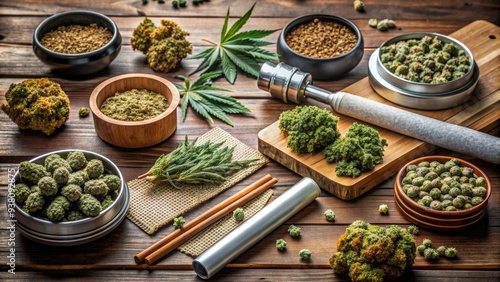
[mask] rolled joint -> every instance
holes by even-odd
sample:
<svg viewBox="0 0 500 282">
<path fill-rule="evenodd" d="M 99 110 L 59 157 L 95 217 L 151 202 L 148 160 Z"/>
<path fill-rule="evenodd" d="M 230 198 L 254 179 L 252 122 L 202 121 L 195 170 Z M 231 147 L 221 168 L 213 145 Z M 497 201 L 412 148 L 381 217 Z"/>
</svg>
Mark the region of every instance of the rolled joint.
<svg viewBox="0 0 500 282">
<path fill-rule="evenodd" d="M 271 62 L 265 62 L 261 68 L 257 82 L 259 88 L 270 93 L 274 97 L 288 103 L 288 101 L 298 104 L 302 103 L 306 86 L 312 83 L 312 78 L 310 74 L 301 71 L 297 68 L 281 63 L 275 64 Z"/>
</svg>

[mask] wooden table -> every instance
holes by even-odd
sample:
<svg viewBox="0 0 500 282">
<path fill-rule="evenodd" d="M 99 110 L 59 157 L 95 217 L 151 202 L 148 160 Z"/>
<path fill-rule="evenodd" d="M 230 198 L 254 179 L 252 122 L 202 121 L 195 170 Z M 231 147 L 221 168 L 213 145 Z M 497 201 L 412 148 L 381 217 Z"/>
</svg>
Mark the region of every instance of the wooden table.
<svg viewBox="0 0 500 282">
<path fill-rule="evenodd" d="M 271 98 L 269 94 L 258 89 L 254 80 L 240 74 L 233 86 L 220 79 L 216 85 L 234 90 L 233 95 L 253 111 L 247 116 L 232 115 L 235 126 L 231 127 L 219 121 L 208 123 L 190 110 L 184 123 L 179 118 L 177 132 L 167 141 L 146 149 L 123 149 L 106 144 L 96 135 L 91 118 L 78 118 L 79 107 L 88 107 L 89 93 L 103 80 L 116 75 L 135 72 L 156 74 L 171 80 L 178 74 L 188 74 L 197 67 L 198 61 L 183 61 L 181 67 L 169 74 L 156 73 L 147 66 L 141 53 L 133 51 L 129 44 L 132 31 L 146 15 L 157 22 L 164 17 L 173 20 L 190 33 L 189 39 L 196 54 L 208 46 L 200 39 L 204 37 L 217 40 L 229 2 L 232 16 L 239 17 L 249 9 L 252 3 L 244 0 L 232 1 L 213 0 L 196 7 L 189 2 L 187 8 L 173 9 L 168 0 L 166 4 L 151 2 L 144 6 L 141 1 L 81 1 L 77 0 L 47 1 L 18 0 L 0 3 L 0 101 L 6 101 L 3 95 L 11 84 L 30 78 L 48 77 L 60 84 L 72 100 L 70 118 L 62 130 L 48 137 L 41 133 L 19 130 L 4 113 L 0 114 L 0 280 L 50 280 L 60 277 L 88 280 L 144 280 L 150 278 L 166 280 L 199 280 L 191 268 L 192 258 L 176 251 L 152 266 L 139 265 L 134 262 L 133 256 L 171 232 L 173 227 L 163 228 L 155 236 L 149 236 L 127 219 L 110 234 L 92 243 L 74 247 L 52 247 L 34 243 L 15 232 L 15 275 L 8 273 L 7 257 L 10 253 L 8 224 L 5 203 L 7 190 L 8 172 L 16 168 L 20 162 L 50 151 L 73 148 L 96 151 L 112 159 L 122 171 L 127 181 L 133 179 L 148 168 L 160 154 L 171 151 L 187 135 L 196 138 L 217 125 L 257 150 L 258 132 L 278 119 L 280 113 L 293 107 Z M 350 201 L 343 201 L 323 191 L 321 197 L 239 257 L 213 277 L 213 281 L 270 280 L 340 280 L 329 267 L 328 258 L 336 249 L 335 242 L 349 224 L 358 219 L 380 225 L 397 224 L 405 227 L 410 223 L 401 216 L 393 200 L 393 178 L 389 178 L 361 197 Z M 334 13 L 352 20 L 361 28 L 365 41 L 365 54 L 360 64 L 344 78 L 329 82 L 316 82 L 318 86 L 333 90 L 340 90 L 367 76 L 368 57 L 382 42 L 401 33 L 423 31 L 449 34 L 479 19 L 500 25 L 499 1 L 394 1 L 378 0 L 366 1 L 366 12 L 360 13 L 353 9 L 352 1 L 258 1 L 246 29 L 280 29 L 292 18 L 309 13 Z M 34 55 L 31 47 L 32 35 L 36 25 L 51 14 L 76 9 L 88 9 L 106 14 L 116 22 L 123 37 L 123 47 L 120 54 L 110 67 L 94 75 L 81 78 L 64 78 L 54 75 Z M 472 162 L 485 171 L 490 178 L 494 189 L 488 206 L 487 217 L 472 229 L 453 233 L 443 233 L 422 229 L 416 238 L 417 244 L 427 237 L 437 244 L 457 247 L 459 258 L 455 260 L 441 259 L 431 262 L 418 255 L 406 281 L 434 281 L 499 281 L 500 270 L 500 167 L 483 161 L 445 150 L 438 150 L 439 154 L 455 156 Z M 188 221 L 266 174 L 270 174 L 280 179 L 274 190 L 274 197 L 278 196 L 302 178 L 272 160 L 269 164 L 237 185 L 185 215 Z M 274 245 L 276 238 L 285 236 L 287 226 L 292 223 L 302 226 L 304 235 L 300 241 L 289 240 L 288 253 L 283 254 L 276 251 Z M 367 20 L 373 18 L 392 18 L 399 27 L 384 33 L 368 27 Z M 301 262 L 295 252 L 306 246 L 311 249 L 313 255 L 310 263 Z M 330 207 L 337 213 L 337 221 L 328 224 L 321 213 Z M 383 202 L 391 208 L 388 216 L 380 216 L 376 210 Z M 499 120 L 488 128 L 489 134 L 499 135 L 500 124 Z M 266 39 L 275 42 L 279 33 L 275 33 Z"/>
</svg>

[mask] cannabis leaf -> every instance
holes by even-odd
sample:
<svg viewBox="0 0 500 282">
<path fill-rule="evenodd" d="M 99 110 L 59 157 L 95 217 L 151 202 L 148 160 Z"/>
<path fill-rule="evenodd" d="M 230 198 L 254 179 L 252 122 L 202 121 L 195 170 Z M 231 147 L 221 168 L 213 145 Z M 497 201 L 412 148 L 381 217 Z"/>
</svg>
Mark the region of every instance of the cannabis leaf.
<svg viewBox="0 0 500 282">
<path fill-rule="evenodd" d="M 198 67 L 193 73 L 205 70 L 206 72 L 221 68 L 224 75 L 231 84 L 234 84 L 237 74 L 237 69 L 241 70 L 253 77 L 258 77 L 260 68 L 260 63 L 278 59 L 278 55 L 276 53 L 259 48 L 273 43 L 261 40 L 262 38 L 271 34 L 278 30 L 251 30 L 238 33 L 239 30 L 244 26 L 251 15 L 255 4 L 254 3 L 250 10 L 242 17 L 238 20 L 228 29 L 228 23 L 230 12 L 229 7 L 227 12 L 221 33 L 220 44 L 207 39 L 202 39 L 216 46 L 214 46 L 196 55 L 189 56 L 185 59 L 204 59 Z"/>
<path fill-rule="evenodd" d="M 181 103 L 182 117 L 183 121 L 185 120 L 188 106 L 191 105 L 194 110 L 213 123 L 212 115 L 213 116 L 234 127 L 233 123 L 225 113 L 233 113 L 231 114 L 252 112 L 233 97 L 219 92 L 220 91 L 229 91 L 231 90 L 211 86 L 213 79 L 221 76 L 223 72 L 217 71 L 205 73 L 198 77 L 192 84 L 189 79 L 181 74 L 175 77 L 184 80 L 184 86 L 174 83 L 182 96 Z"/>
</svg>

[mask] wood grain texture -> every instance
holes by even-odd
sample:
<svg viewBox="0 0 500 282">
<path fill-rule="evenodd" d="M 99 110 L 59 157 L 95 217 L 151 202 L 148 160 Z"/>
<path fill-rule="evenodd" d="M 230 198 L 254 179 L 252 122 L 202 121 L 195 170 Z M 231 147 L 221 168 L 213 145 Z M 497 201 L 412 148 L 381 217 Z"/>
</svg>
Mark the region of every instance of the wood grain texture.
<svg viewBox="0 0 500 282">
<path fill-rule="evenodd" d="M 258 148 L 258 132 L 276 121 L 280 113 L 294 107 L 271 98 L 270 94 L 257 89 L 255 80 L 240 73 L 234 86 L 223 80 L 216 81 L 215 86 L 231 89 L 231 94 L 253 111 L 247 115 L 230 115 L 236 126 L 232 127 L 221 122 L 209 123 L 190 110 L 185 121 L 177 120 L 177 129 L 169 139 L 151 147 L 140 149 L 127 149 L 108 144 L 97 136 L 92 117 L 78 118 L 78 108 L 89 105 L 89 97 L 94 88 L 107 79 L 118 75 L 132 73 L 154 74 L 174 82 L 181 82 L 174 77 L 179 74 L 188 75 L 200 62 L 196 60 L 184 60 L 178 68 L 168 74 L 154 72 L 147 66 L 144 55 L 132 49 L 129 43 L 132 31 L 147 15 L 157 23 L 162 19 L 172 19 L 191 34 L 188 38 L 194 46 L 194 54 L 202 51 L 208 46 L 201 38 L 218 39 L 228 3 L 231 7 L 231 23 L 245 13 L 254 2 L 243 0 L 212 0 L 196 7 L 191 5 L 185 9 L 172 9 L 168 2 L 162 5 L 153 0 L 143 6 L 140 0 L 103 1 L 99 0 L 19 0 L 0 2 L 0 102 L 5 102 L 4 94 L 11 84 L 30 78 L 47 77 L 61 84 L 71 101 L 70 118 L 63 128 L 50 136 L 18 128 L 6 115 L 0 112 L 0 281 L 102 280 L 117 281 L 199 281 L 191 267 L 192 258 L 175 251 L 152 266 L 135 264 L 133 256 L 173 231 L 173 227 L 166 227 L 150 237 L 127 219 L 112 233 L 94 242 L 80 246 L 61 248 L 40 245 L 25 238 L 16 230 L 15 235 L 16 275 L 8 274 L 7 257 L 10 253 L 10 234 L 5 203 L 9 181 L 9 171 L 15 170 L 20 162 L 54 150 L 77 148 L 94 151 L 106 156 L 116 163 L 128 181 L 147 171 L 159 155 L 172 151 L 186 137 L 195 138 L 218 126 L 254 149 Z M 215 275 L 213 281 L 349 281 L 343 277 L 336 276 L 328 266 L 328 258 L 335 249 L 335 242 L 348 225 L 359 219 L 378 225 L 398 224 L 405 227 L 410 224 L 396 208 L 393 191 L 394 177 L 385 174 L 382 182 L 355 200 L 342 200 L 323 189 L 319 198 Z M 452 34 L 476 20 L 484 20 L 500 26 L 500 4 L 497 0 L 443 1 L 425 0 L 421 1 L 375 0 L 365 1 L 366 13 L 354 12 L 352 1 L 336 0 L 281 1 L 257 0 L 255 11 L 244 29 L 280 29 L 292 18 L 310 13 L 334 13 L 352 20 L 361 29 L 365 42 L 365 54 L 359 65 L 343 78 L 332 81 L 317 81 L 315 85 L 333 91 L 343 89 L 362 94 L 367 84 L 357 84 L 368 75 L 368 60 L 374 49 L 388 39 L 403 33 L 418 31 Z M 121 53 L 109 67 L 94 75 L 72 78 L 55 75 L 34 56 L 31 45 L 34 28 L 45 18 L 55 13 L 76 9 L 88 9 L 106 14 L 116 22 L 123 37 Z M 475 164 L 489 176 L 494 188 L 485 218 L 471 229 L 455 233 L 443 233 L 422 228 L 416 239 L 417 243 L 428 237 L 436 244 L 456 247 L 460 253 L 457 260 L 428 261 L 418 254 L 413 268 L 403 281 L 497 281 L 500 274 L 500 188 L 500 167 L 447 150 L 427 147 L 417 154 L 437 153 L 462 158 Z M 485 104 L 476 103 L 454 109 L 453 113 L 436 111 L 437 117 L 500 136 L 498 96 L 489 95 Z M 303 177 L 272 160 L 264 168 L 185 215 L 187 221 L 195 218 L 269 173 L 280 181 L 272 188 L 276 198 Z M 477 86 L 481 93 L 498 84 L 499 65 L 497 53 L 479 48 L 485 57 L 481 71 L 486 70 Z M 290 240 L 291 250 L 283 254 L 277 252 L 273 244 L 277 238 L 286 236 L 286 228 L 292 223 L 305 228 L 301 240 Z M 366 23 L 371 18 L 392 18 L 399 27 L 383 33 L 371 28 Z M 314 249 L 312 263 L 301 262 L 295 252 L 301 247 Z M 335 223 L 325 222 L 323 212 L 330 207 L 337 215 Z M 387 204 L 391 211 L 384 217 L 377 212 L 379 204 Z M 278 36 L 277 32 L 265 39 L 275 43 Z M 475 39 L 468 37 L 464 43 L 475 45 Z M 480 30 L 482 36 L 491 36 L 488 30 Z M 274 43 L 266 48 L 276 50 Z"/>
<path fill-rule="evenodd" d="M 287 148 L 288 137 L 279 130 L 279 120 L 259 132 L 259 151 L 272 158 L 297 173 L 305 177 L 311 177 L 317 181 L 320 186 L 336 196 L 346 200 L 353 199 L 360 196 L 374 187 L 389 176 L 394 175 L 407 161 L 425 154 L 433 146 L 419 140 L 389 131 L 383 128 L 376 127 L 381 137 L 386 139 L 389 145 L 385 147 L 384 162 L 371 171 L 363 173 L 358 178 L 346 177 L 340 177 L 335 174 L 335 164 L 328 164 L 321 152 L 310 154 L 298 154 Z M 477 21 L 450 35 L 463 43 L 471 50 L 480 70 L 480 80 L 491 73 L 498 74 L 500 58 L 500 41 L 492 40 L 490 36 L 500 37 L 500 28 L 490 23 L 483 21 Z M 476 90 L 472 98 L 463 104 L 453 108 L 439 111 L 414 111 L 426 116 L 445 121 L 453 121 L 457 124 L 462 124 L 461 121 L 474 118 L 486 118 L 492 123 L 497 122 L 500 117 L 500 81 L 497 81 Z M 366 78 L 348 87 L 343 91 L 393 106 L 397 105 L 381 98 L 371 87 Z M 343 137 L 353 122 L 365 123 L 333 112 L 340 117 L 337 127 Z M 480 126 L 468 124 L 470 128 L 481 131 L 491 125 L 483 122 Z M 490 108 L 496 109 L 491 115 L 483 109 Z M 493 65 L 490 61 L 498 61 Z M 460 118 L 452 118 L 460 114 Z M 473 110 L 480 107 L 481 111 Z"/>
</svg>

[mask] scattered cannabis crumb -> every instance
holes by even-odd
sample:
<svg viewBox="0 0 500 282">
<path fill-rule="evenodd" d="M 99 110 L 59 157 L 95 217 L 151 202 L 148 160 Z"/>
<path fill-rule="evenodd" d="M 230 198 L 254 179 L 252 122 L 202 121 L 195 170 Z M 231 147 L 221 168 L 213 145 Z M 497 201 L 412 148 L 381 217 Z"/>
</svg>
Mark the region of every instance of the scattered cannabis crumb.
<svg viewBox="0 0 500 282">
<path fill-rule="evenodd" d="M 336 216 L 333 210 L 329 209 L 324 212 L 325 219 L 330 222 L 335 220 L 335 216 Z"/>
<path fill-rule="evenodd" d="M 427 259 L 431 260 L 435 260 L 439 258 L 439 257 L 456 258 L 457 254 L 457 252 L 456 248 L 452 247 L 440 246 L 436 249 L 432 248 L 432 244 L 431 240 L 427 239 L 424 239 L 422 243 L 422 244 L 417 247 L 417 251 Z"/>
<path fill-rule="evenodd" d="M 85 117 L 89 116 L 90 112 L 90 110 L 89 109 L 85 107 L 82 107 L 80 108 L 78 113 L 80 117 Z"/>
<path fill-rule="evenodd" d="M 353 4 L 355 10 L 360 12 L 364 11 L 364 5 L 363 1 L 359 0 L 355 0 Z"/>
<path fill-rule="evenodd" d="M 299 255 L 302 260 L 306 260 L 310 259 L 311 255 L 311 251 L 308 249 L 302 249 L 299 251 Z"/>
<path fill-rule="evenodd" d="M 276 246 L 277 250 L 282 251 L 286 249 L 286 245 L 287 245 L 286 241 L 283 239 L 280 239 L 276 240 Z"/>
<path fill-rule="evenodd" d="M 296 226 L 292 224 L 293 225 L 290 225 L 288 229 L 288 233 L 293 237 L 297 237 L 301 235 L 301 228 Z"/>
<path fill-rule="evenodd" d="M 387 215 L 389 213 L 389 209 L 388 205 L 385 204 L 381 204 L 379 207 L 379 213 L 382 214 Z"/>
<path fill-rule="evenodd" d="M 244 217 L 244 210 L 242 208 L 238 208 L 233 211 L 233 216 L 236 221 L 239 222 L 243 221 Z"/>
<path fill-rule="evenodd" d="M 174 228 L 177 229 L 181 228 L 185 223 L 185 218 L 184 220 L 183 216 L 179 216 L 181 217 L 174 218 L 173 223 Z"/>
</svg>

